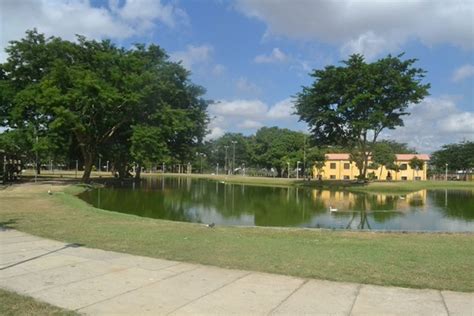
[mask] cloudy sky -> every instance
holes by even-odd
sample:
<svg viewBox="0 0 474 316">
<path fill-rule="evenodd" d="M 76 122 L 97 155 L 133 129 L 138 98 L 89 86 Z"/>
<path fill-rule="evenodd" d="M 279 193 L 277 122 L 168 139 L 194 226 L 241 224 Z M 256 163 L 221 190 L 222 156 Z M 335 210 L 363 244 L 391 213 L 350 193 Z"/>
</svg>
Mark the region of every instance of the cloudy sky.
<svg viewBox="0 0 474 316">
<path fill-rule="evenodd" d="M 26 30 L 35 27 L 42 32 L 72 40 L 77 33 L 93 38 L 110 38 L 118 44 L 127 47 L 136 42 L 153 43 L 163 46 L 173 59 L 182 61 L 183 65 L 191 71 L 193 81 L 207 88 L 206 98 L 217 101 L 208 109 L 212 118 L 209 137 L 217 137 L 228 131 L 250 134 L 262 126 L 278 126 L 301 130 L 307 129 L 292 113 L 292 96 L 299 92 L 302 86 L 311 83 L 308 73 L 312 69 L 339 62 L 354 52 L 363 53 L 369 61 L 390 54 L 406 53 L 406 58 L 419 58 L 418 65 L 428 71 L 426 81 L 431 83 L 431 95 L 419 104 L 411 106 L 411 115 L 405 119 L 405 127 L 385 133 L 384 137 L 407 143 L 422 152 L 431 152 L 445 143 L 474 139 L 474 0 L 394 0 L 388 1 L 366 0 L 351 1 L 333 0 L 170 0 L 0 0 L 0 63 L 7 57 L 3 51 L 10 40 L 21 38 Z"/>
</svg>

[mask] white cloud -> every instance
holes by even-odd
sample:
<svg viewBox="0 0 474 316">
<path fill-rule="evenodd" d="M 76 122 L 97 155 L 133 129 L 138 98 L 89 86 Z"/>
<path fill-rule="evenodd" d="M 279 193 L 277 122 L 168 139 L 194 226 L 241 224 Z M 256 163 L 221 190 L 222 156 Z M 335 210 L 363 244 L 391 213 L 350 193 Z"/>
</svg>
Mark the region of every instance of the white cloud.
<svg viewBox="0 0 474 316">
<path fill-rule="evenodd" d="M 129 0 L 121 7 L 118 6 L 119 0 L 109 0 L 109 6 L 111 10 L 125 20 L 133 24 L 138 24 L 138 28 L 148 29 L 154 25 L 154 21 L 157 20 L 170 27 L 175 27 L 177 22 L 177 18 L 187 21 L 187 14 L 181 9 L 169 4 L 163 5 L 160 1 L 152 0 Z"/>
<path fill-rule="evenodd" d="M 257 129 L 263 126 L 264 125 L 260 122 L 252 120 L 244 120 L 243 122 L 238 124 L 237 126 L 242 129 Z"/>
<path fill-rule="evenodd" d="M 462 111 L 456 104 L 456 98 L 452 97 L 442 97 L 438 98 L 430 97 L 418 104 L 410 105 L 408 111 L 412 114 L 404 118 L 405 126 L 392 130 L 385 131 L 381 137 L 388 138 L 392 138 L 398 141 L 407 143 L 421 152 L 431 152 L 440 148 L 443 144 L 457 142 L 464 140 L 474 140 L 474 112 Z"/>
<path fill-rule="evenodd" d="M 470 64 L 467 64 L 460 67 L 455 70 L 452 76 L 452 81 L 457 82 L 461 81 L 470 77 L 474 76 L 474 65 Z"/>
<path fill-rule="evenodd" d="M 221 128 L 216 126 L 210 129 L 210 133 L 208 135 L 207 134 L 205 139 L 207 140 L 211 140 L 216 139 L 224 135 L 225 133 L 225 131 Z"/>
<path fill-rule="evenodd" d="M 236 84 L 236 88 L 239 94 L 254 96 L 261 94 L 261 89 L 255 84 L 251 82 L 246 78 L 242 77 L 237 80 Z"/>
<path fill-rule="evenodd" d="M 290 118 L 293 114 L 295 110 L 294 107 L 293 101 L 289 98 L 288 98 L 276 103 L 275 105 L 270 108 L 267 114 L 269 118 L 276 119 L 283 119 Z"/>
<path fill-rule="evenodd" d="M 185 12 L 172 4 L 163 4 L 158 0 L 126 0 L 124 4 L 120 6 L 118 1 L 110 1 L 109 6 L 93 7 L 89 1 L 83 0 L 55 0 L 51 1 L 45 0 L 5 0 L 0 2 L 0 62 L 6 60 L 5 48 L 9 41 L 21 39 L 24 35 L 26 30 L 35 28 L 49 36 L 59 36 L 67 40 L 74 40 L 76 34 L 97 39 L 103 38 L 124 39 L 137 35 L 144 35 L 159 23 L 172 27 L 188 20 Z"/>
<path fill-rule="evenodd" d="M 322 41 L 340 45 L 342 53 L 361 52 L 374 56 L 383 52 L 398 50 L 401 45 L 414 37 L 427 45 L 432 45 L 440 43 L 448 43 L 468 49 L 474 49 L 474 34 L 473 29 L 474 7 L 472 0 L 445 1 L 441 0 L 389 1 L 370 0 L 354 1 L 308 0 L 288 1 L 254 0 L 237 0 L 236 8 L 248 16 L 261 20 L 267 24 L 266 34 L 283 35 L 291 38 Z"/>
<path fill-rule="evenodd" d="M 212 69 L 212 74 L 215 76 L 221 76 L 226 71 L 226 67 L 225 66 L 220 64 L 216 64 Z"/>
<path fill-rule="evenodd" d="M 398 50 L 400 45 L 400 41 L 394 39 L 388 40 L 381 36 L 376 35 L 373 31 L 369 31 L 360 35 L 356 38 L 350 40 L 343 44 L 340 50 L 343 56 L 349 55 L 353 53 L 357 53 L 362 54 L 368 59 L 372 59 L 385 51 L 391 51 Z"/>
<path fill-rule="evenodd" d="M 192 66 L 201 63 L 207 63 L 211 60 L 211 56 L 213 52 L 213 47 L 209 45 L 203 44 L 205 45 L 198 45 L 200 46 L 188 45 L 186 49 L 187 50 L 179 51 L 170 54 L 171 59 L 175 61 L 181 61 L 184 67 L 191 71 Z"/>
<path fill-rule="evenodd" d="M 270 54 L 266 55 L 264 54 L 256 56 L 254 60 L 257 63 L 282 63 L 287 61 L 288 59 L 287 55 L 284 53 L 278 48 L 273 48 L 272 52 Z"/>
<path fill-rule="evenodd" d="M 209 106 L 209 111 L 211 114 L 221 115 L 219 116 L 235 117 L 258 118 L 267 113 L 268 107 L 266 104 L 259 100 L 235 100 L 231 101 L 221 101 L 214 103 Z"/>
<path fill-rule="evenodd" d="M 298 117 L 292 114 L 293 110 L 293 104 L 290 99 L 285 99 L 270 106 L 260 100 L 256 99 L 247 100 L 243 99 L 228 101 L 222 100 L 209 106 L 208 110 L 211 118 L 210 129 L 212 130 L 217 127 L 222 131 L 235 131 L 254 132 L 259 128 L 263 126 L 279 126 L 299 130 L 306 130 L 306 124 L 298 122 Z"/>
</svg>

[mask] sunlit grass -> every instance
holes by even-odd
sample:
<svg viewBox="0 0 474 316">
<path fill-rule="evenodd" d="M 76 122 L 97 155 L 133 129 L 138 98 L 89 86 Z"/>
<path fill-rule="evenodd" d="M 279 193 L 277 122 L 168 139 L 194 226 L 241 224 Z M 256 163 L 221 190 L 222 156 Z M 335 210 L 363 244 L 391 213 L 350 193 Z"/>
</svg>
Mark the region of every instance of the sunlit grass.
<svg viewBox="0 0 474 316">
<path fill-rule="evenodd" d="M 59 308 L 43 302 L 38 301 L 30 297 L 17 294 L 16 293 L 0 289 L 0 315 L 7 316 L 19 316 L 42 315 L 69 316 L 78 315 L 77 313 Z"/>
</svg>

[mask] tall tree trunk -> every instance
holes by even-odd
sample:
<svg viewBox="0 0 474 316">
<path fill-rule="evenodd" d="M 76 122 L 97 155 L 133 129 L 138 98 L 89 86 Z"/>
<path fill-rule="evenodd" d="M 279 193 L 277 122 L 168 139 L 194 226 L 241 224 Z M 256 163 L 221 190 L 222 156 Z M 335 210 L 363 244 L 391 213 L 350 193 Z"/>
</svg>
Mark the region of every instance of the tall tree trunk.
<svg viewBox="0 0 474 316">
<path fill-rule="evenodd" d="M 85 152 L 84 155 L 84 172 L 82 178 L 82 182 L 87 183 L 91 182 L 90 181 L 90 177 L 92 169 L 93 163 L 93 157 L 94 157 L 93 153 L 89 152 Z"/>
<path fill-rule="evenodd" d="M 142 167 L 140 163 L 139 162 L 136 166 L 135 173 L 135 180 L 140 180 L 141 174 L 141 169 Z"/>
<path fill-rule="evenodd" d="M 36 174 L 39 175 L 40 175 L 41 171 L 41 162 L 36 162 Z"/>
</svg>

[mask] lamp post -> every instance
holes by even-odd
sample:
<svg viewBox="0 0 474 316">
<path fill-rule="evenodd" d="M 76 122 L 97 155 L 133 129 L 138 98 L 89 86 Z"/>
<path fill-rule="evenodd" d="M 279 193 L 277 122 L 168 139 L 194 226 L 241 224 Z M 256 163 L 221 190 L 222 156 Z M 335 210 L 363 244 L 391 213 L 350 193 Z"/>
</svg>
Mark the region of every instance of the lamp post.
<svg viewBox="0 0 474 316">
<path fill-rule="evenodd" d="M 234 141 L 231 141 L 231 142 L 233 146 L 233 155 L 232 170 L 232 174 L 234 174 L 235 166 L 235 144 L 238 142 Z"/>
<path fill-rule="evenodd" d="M 287 162 L 287 174 L 288 180 L 290 177 L 290 164 L 291 163 Z"/>
<path fill-rule="evenodd" d="M 166 173 L 165 172 L 165 164 L 163 161 L 162 166 L 162 174 Z"/>
<path fill-rule="evenodd" d="M 202 175 L 203 171 L 203 158 L 206 157 L 206 154 L 202 153 L 198 153 L 198 154 L 200 157 L 200 172 Z"/>
<path fill-rule="evenodd" d="M 228 174 L 228 147 L 230 147 L 226 145 L 225 147 L 224 145 L 225 151 L 225 167 L 224 169 L 226 174 Z"/>
<path fill-rule="evenodd" d="M 299 164 L 302 162 L 298 161 L 297 162 L 296 177 L 297 181 L 299 178 Z"/>
<path fill-rule="evenodd" d="M 446 163 L 445 166 L 445 181 L 448 181 L 448 163 Z"/>
<path fill-rule="evenodd" d="M 216 166 L 216 174 L 218 177 L 219 173 L 219 163 L 217 163 Z"/>
</svg>

